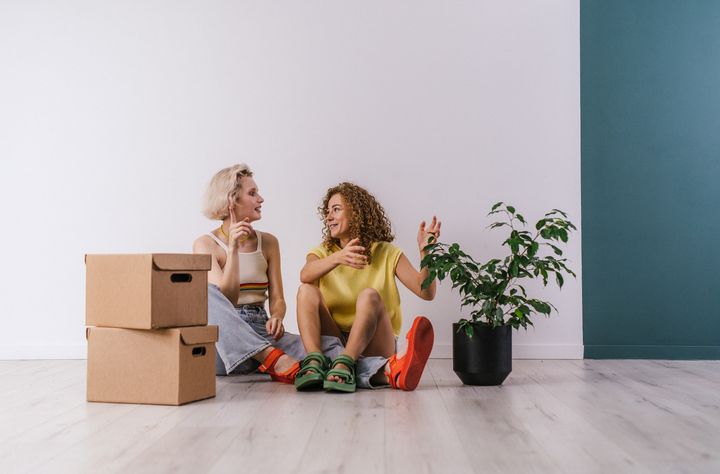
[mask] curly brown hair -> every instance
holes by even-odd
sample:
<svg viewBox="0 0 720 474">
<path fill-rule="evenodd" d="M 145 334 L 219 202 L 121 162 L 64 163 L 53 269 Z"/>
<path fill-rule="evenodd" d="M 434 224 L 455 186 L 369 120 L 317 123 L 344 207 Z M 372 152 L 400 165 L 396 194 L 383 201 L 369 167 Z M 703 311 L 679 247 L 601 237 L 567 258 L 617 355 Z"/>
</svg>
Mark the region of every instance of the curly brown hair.
<svg viewBox="0 0 720 474">
<path fill-rule="evenodd" d="M 330 231 L 326 221 L 328 211 L 328 204 L 331 197 L 337 194 L 341 196 L 349 211 L 349 232 L 352 238 L 359 238 L 360 243 L 365 249 L 365 254 L 368 259 L 368 264 L 371 264 L 371 247 L 374 242 L 392 242 L 394 238 L 389 220 L 383 208 L 373 195 L 363 188 L 349 182 L 343 182 L 327 190 L 321 206 L 318 211 L 324 223 L 323 236 L 323 246 L 330 251 L 334 245 L 340 246 L 339 239 L 331 237 Z"/>
</svg>

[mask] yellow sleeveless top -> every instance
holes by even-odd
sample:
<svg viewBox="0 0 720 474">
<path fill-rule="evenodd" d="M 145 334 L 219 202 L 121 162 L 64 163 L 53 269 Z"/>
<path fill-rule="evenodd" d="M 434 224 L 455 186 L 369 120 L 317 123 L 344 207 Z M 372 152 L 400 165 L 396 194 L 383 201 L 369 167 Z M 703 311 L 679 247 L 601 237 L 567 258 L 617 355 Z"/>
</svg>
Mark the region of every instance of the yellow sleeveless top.
<svg viewBox="0 0 720 474">
<path fill-rule="evenodd" d="M 372 264 L 360 270 L 344 265 L 340 265 L 319 279 L 319 288 L 326 304 L 334 320 L 342 332 L 349 332 L 355 318 L 356 301 L 360 292 L 367 288 L 374 288 L 380 294 L 390 318 L 395 335 L 399 335 L 402 324 L 402 318 L 399 293 L 396 282 L 395 269 L 402 253 L 401 249 L 388 242 L 376 242 L 371 246 Z M 329 251 L 322 245 L 307 252 L 320 258 L 324 258 L 342 249 L 336 245 Z"/>
</svg>

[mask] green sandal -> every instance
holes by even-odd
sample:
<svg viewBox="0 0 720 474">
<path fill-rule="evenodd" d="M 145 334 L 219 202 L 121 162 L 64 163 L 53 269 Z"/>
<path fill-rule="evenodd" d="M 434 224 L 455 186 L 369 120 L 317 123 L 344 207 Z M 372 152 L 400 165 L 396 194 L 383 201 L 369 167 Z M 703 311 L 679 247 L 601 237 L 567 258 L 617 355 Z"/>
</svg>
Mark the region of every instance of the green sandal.
<svg viewBox="0 0 720 474">
<path fill-rule="evenodd" d="M 356 391 L 356 380 L 355 376 L 356 368 L 356 362 L 349 355 L 341 354 L 334 359 L 331 366 L 331 370 L 327 371 L 323 385 L 324 390 L 329 391 L 335 391 L 351 393 Z M 327 376 L 336 376 L 343 379 L 345 383 L 336 382 L 327 380 Z M 339 363 L 346 365 L 349 369 L 343 369 L 335 368 Z"/>
<path fill-rule="evenodd" d="M 297 391 L 302 391 L 322 388 L 326 373 L 330 365 L 330 359 L 319 352 L 309 352 L 300 364 L 300 368 L 294 382 Z"/>
</svg>

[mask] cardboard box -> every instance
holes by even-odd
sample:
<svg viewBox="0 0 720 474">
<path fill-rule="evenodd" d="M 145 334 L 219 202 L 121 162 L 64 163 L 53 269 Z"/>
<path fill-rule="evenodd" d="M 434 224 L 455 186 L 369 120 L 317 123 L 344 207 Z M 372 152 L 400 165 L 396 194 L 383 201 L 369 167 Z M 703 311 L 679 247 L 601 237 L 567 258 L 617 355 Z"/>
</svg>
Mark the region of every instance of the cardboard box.
<svg viewBox="0 0 720 474">
<path fill-rule="evenodd" d="M 87 380 L 87 400 L 94 402 L 108 402 L 179 405 L 216 396 L 215 375 L 215 343 L 218 338 L 218 326 L 201 326 L 158 330 L 144 330 L 92 327 L 86 329 L 88 345 Z"/>
<path fill-rule="evenodd" d="M 211 267 L 211 255 L 185 254 L 151 254 L 95 255 L 87 254 L 85 258 L 86 268 L 86 326 L 95 326 L 146 329 L 192 326 L 203 326 L 207 324 L 207 272 Z"/>
</svg>

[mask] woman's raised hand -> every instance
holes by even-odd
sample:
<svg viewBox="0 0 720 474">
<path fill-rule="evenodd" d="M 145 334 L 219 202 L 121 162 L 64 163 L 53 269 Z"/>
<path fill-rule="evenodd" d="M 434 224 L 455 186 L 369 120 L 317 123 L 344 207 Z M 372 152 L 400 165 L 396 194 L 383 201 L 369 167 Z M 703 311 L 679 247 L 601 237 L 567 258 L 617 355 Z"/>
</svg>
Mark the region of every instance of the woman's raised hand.
<svg viewBox="0 0 720 474">
<path fill-rule="evenodd" d="M 238 222 L 233 207 L 229 207 L 230 215 L 230 223 L 228 235 L 228 247 L 233 251 L 238 249 L 238 244 L 249 238 L 253 231 L 253 229 L 249 222 L 249 218 L 246 218 Z"/>
<path fill-rule="evenodd" d="M 421 221 L 418 232 L 417 239 L 420 251 L 422 252 L 425 246 L 426 246 L 430 243 L 430 237 L 434 237 L 432 243 L 437 242 L 440 236 L 441 222 L 434 216 L 429 226 L 426 227 L 426 221 Z"/>
<path fill-rule="evenodd" d="M 336 253 L 337 263 L 349 266 L 356 269 L 363 269 L 367 263 L 367 258 L 364 254 L 365 248 L 359 245 L 359 238 L 354 238 L 347 243 L 340 251 Z"/>
</svg>

